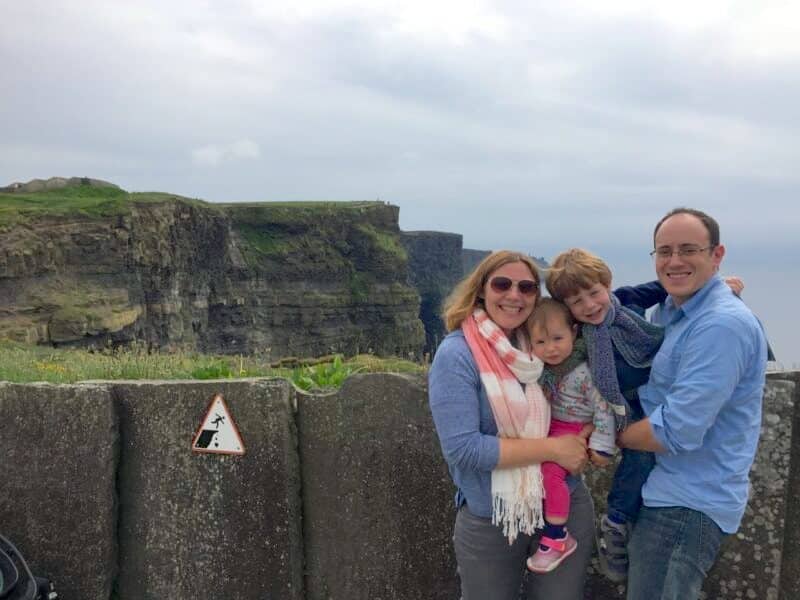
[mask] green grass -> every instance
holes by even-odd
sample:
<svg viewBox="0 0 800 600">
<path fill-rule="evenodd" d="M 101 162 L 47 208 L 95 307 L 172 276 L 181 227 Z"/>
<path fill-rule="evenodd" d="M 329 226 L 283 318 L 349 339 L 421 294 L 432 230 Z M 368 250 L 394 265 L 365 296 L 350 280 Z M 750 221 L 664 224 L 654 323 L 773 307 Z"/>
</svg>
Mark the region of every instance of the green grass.
<svg viewBox="0 0 800 600">
<path fill-rule="evenodd" d="M 229 217 L 234 229 L 242 239 L 241 251 L 248 265 L 255 268 L 266 267 L 271 263 L 298 257 L 317 266 L 326 266 L 337 272 L 347 270 L 353 250 L 350 244 L 359 242 L 349 238 L 353 225 L 363 218 L 357 213 L 386 210 L 384 203 L 359 201 L 349 202 L 296 202 L 226 203 L 215 205 Z M 401 245 L 392 236 L 371 225 L 358 226 L 358 231 L 364 241 L 365 250 L 370 247 L 382 252 L 405 255 Z"/>
<path fill-rule="evenodd" d="M 63 188 L 29 193 L 9 192 L 0 192 L 0 227 L 4 228 L 20 223 L 43 217 L 78 216 L 89 218 L 103 218 L 130 213 L 131 204 L 142 202 L 155 203 L 178 200 L 210 207 L 211 205 L 202 201 L 159 192 L 130 193 L 118 188 L 87 185 L 77 185 Z"/>
<path fill-rule="evenodd" d="M 302 242 L 293 239 L 298 225 L 305 224 L 312 229 L 317 226 L 321 216 L 330 218 L 353 211 L 361 211 L 382 207 L 384 203 L 373 201 L 337 202 L 327 201 L 236 203 L 212 203 L 161 192 L 140 192 L 130 193 L 119 188 L 81 184 L 56 189 L 25 193 L 15 192 L 0 192 L 0 230 L 39 219 L 68 216 L 91 218 L 106 218 L 130 213 L 132 205 L 138 203 L 159 203 L 179 201 L 199 206 L 222 213 L 227 213 L 251 249 L 261 256 L 280 256 L 298 249 Z M 376 240 L 378 247 L 391 253 L 404 252 L 390 236 L 371 228 L 366 233 Z M 275 230 L 277 225 L 286 225 L 289 229 L 283 235 L 269 237 L 261 233 L 261 223 Z"/>
<path fill-rule="evenodd" d="M 92 352 L 74 349 L 56 349 L 10 342 L 0 342 L 0 380 L 20 383 L 45 382 L 66 384 L 90 380 L 194 379 L 198 380 L 255 377 L 285 377 L 304 390 L 324 390 L 338 388 L 349 374 L 361 372 L 382 372 L 423 373 L 425 366 L 401 359 L 383 359 L 368 355 L 360 355 L 347 359 L 339 355 L 328 357 L 314 364 L 303 364 L 303 358 L 280 362 L 286 364 L 294 362 L 294 366 L 274 366 L 265 355 L 239 356 L 219 356 L 185 352 L 168 353 L 148 352 L 142 345 Z"/>
<path fill-rule="evenodd" d="M 365 303 L 369 301 L 370 283 L 368 279 L 363 273 L 353 272 L 350 277 L 350 292 L 353 301 L 359 303 Z"/>
<path fill-rule="evenodd" d="M 385 253 L 398 258 L 403 261 L 407 261 L 407 254 L 405 249 L 400 242 L 398 235 L 393 235 L 385 231 L 378 230 L 370 224 L 358 224 L 358 229 L 372 239 L 376 247 Z"/>
<path fill-rule="evenodd" d="M 269 256 L 285 254 L 291 251 L 297 243 L 297 241 L 288 236 L 278 236 L 274 234 L 271 235 L 266 233 L 257 227 L 249 224 L 239 224 L 238 229 L 239 233 L 247 244 L 249 249 L 254 250 L 262 255 Z"/>
<path fill-rule="evenodd" d="M 0 226 L 5 226 L 39 216 L 84 215 L 88 217 L 105 217 L 126 213 L 133 202 L 164 202 L 174 200 L 179 200 L 221 210 L 228 208 L 244 209 L 253 208 L 270 210 L 272 217 L 291 219 L 296 219 L 299 211 L 314 213 L 321 211 L 335 213 L 381 206 L 381 202 L 371 201 L 336 202 L 332 201 L 229 203 L 209 203 L 204 201 L 161 192 L 138 192 L 130 193 L 119 188 L 84 184 L 78 184 L 56 189 L 25 193 L 15 192 L 0 192 Z"/>
<path fill-rule="evenodd" d="M 384 205 L 382 202 L 372 201 L 281 201 L 275 202 L 271 201 L 265 201 L 261 202 L 251 202 L 221 203 L 218 205 L 223 207 L 248 208 L 297 209 L 341 211 L 344 210 L 355 210 L 363 208 L 367 208 Z"/>
<path fill-rule="evenodd" d="M 382 204 L 371 202 L 263 202 L 259 203 L 229 203 L 215 204 L 229 216 L 236 228 L 251 228 L 257 231 L 267 227 L 274 230 L 285 228 L 287 234 L 295 234 L 304 229 L 319 227 L 321 222 L 326 226 L 334 223 L 352 219 L 351 213 L 379 208 Z"/>
<path fill-rule="evenodd" d="M 296 386 L 305 391 L 332 389 L 339 388 L 348 376 L 364 369 L 362 367 L 353 363 L 344 363 L 341 356 L 337 355 L 332 362 L 302 367 L 294 370 L 291 377 Z"/>
<path fill-rule="evenodd" d="M 0 193 L 0 225 L 8 225 L 40 216 L 59 216 L 69 214 L 77 214 L 89 217 L 101 217 L 119 214 L 124 211 L 129 194 L 123 190 L 114 188 L 87 186 L 68 187 L 63 189 L 28 193 Z"/>
</svg>

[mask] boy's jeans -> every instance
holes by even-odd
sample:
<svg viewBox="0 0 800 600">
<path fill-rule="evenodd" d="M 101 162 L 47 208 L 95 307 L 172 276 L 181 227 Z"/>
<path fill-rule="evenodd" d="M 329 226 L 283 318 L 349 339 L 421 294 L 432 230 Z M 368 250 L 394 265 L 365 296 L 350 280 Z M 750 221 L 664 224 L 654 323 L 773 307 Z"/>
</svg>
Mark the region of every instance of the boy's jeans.
<svg viewBox="0 0 800 600">
<path fill-rule="evenodd" d="M 641 489 L 654 465 L 655 460 L 654 453 L 627 449 L 622 449 L 622 458 L 615 472 L 611 487 L 607 497 L 608 507 L 607 512 L 613 521 L 633 524 L 636 520 L 642 505 L 641 494 Z"/>
<path fill-rule="evenodd" d="M 636 520 L 642 505 L 641 490 L 647 478 L 655 463 L 654 453 L 627 449 L 622 449 L 622 458 L 615 472 L 607 499 L 608 508 L 607 512 L 613 521 L 620 522 L 626 522 L 632 525 Z M 631 423 L 638 421 L 644 416 L 638 396 L 628 399 L 631 410 Z"/>
<path fill-rule="evenodd" d="M 629 546 L 630 564 L 628 578 L 627 600 L 692 600 L 698 598 L 705 577 L 715 560 L 722 540 L 725 535 L 713 520 L 701 512 L 683 507 L 667 507 L 663 508 L 643 507 L 634 528 Z"/>
</svg>

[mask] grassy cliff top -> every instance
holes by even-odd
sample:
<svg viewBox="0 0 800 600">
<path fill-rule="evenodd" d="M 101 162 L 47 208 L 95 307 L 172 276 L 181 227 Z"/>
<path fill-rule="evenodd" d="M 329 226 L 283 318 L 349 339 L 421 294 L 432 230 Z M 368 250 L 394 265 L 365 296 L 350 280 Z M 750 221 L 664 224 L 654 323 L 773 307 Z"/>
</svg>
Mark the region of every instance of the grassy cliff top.
<svg viewBox="0 0 800 600">
<path fill-rule="evenodd" d="M 333 202 L 329 201 L 215 203 L 159 192 L 129 192 L 110 183 L 86 178 L 52 178 L 0 188 L 0 232 L 7 232 L 18 226 L 28 226 L 66 219 L 83 221 L 104 220 L 128 216 L 144 204 L 165 206 L 168 211 L 173 204 L 190 205 L 202 212 L 213 213 L 228 220 L 242 242 L 241 251 L 247 263 L 252 267 L 270 270 L 294 257 L 303 262 L 330 266 L 334 277 L 352 269 L 352 263 L 362 257 L 370 257 L 385 270 L 399 269 L 407 257 L 397 235 L 397 207 L 378 201 Z"/>
<path fill-rule="evenodd" d="M 215 203 L 215 205 L 225 208 L 268 208 L 283 209 L 287 208 L 313 210 L 351 210 L 385 205 L 385 203 L 378 201 L 272 201 L 266 202 L 241 202 Z"/>
<path fill-rule="evenodd" d="M 116 187 L 98 187 L 90 185 L 76 185 L 62 188 L 29 192 L 0 192 L 0 227 L 44 217 L 61 216 L 82 216 L 88 218 L 100 218 L 129 213 L 132 203 L 153 202 L 181 201 L 206 204 L 200 201 L 169 194 L 156 192 L 138 193 L 131 193 Z"/>
<path fill-rule="evenodd" d="M 270 212 L 303 213 L 314 212 L 346 211 L 383 206 L 382 202 L 374 201 L 339 202 L 325 201 L 224 203 L 213 203 L 162 192 L 128 192 L 113 185 L 101 186 L 83 183 L 62 186 L 56 189 L 43 189 L 35 191 L 0 191 L 0 227 L 27 222 L 38 218 L 56 216 L 71 216 L 91 218 L 101 218 L 129 213 L 132 204 L 141 203 L 186 202 L 217 210 L 230 210 L 265 209 Z"/>
</svg>

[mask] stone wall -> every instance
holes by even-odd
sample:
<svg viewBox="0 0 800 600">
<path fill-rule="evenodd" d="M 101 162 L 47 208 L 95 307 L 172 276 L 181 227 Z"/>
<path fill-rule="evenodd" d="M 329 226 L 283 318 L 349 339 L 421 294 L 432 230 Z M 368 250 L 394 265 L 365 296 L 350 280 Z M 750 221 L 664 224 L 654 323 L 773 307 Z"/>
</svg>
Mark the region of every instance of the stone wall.
<svg viewBox="0 0 800 600">
<path fill-rule="evenodd" d="M 424 378 L 393 375 L 361 375 L 350 378 L 337 393 L 312 395 L 297 392 L 285 379 L 193 382 L 99 382 L 72 386 L 0 384 L 0 455 L 3 459 L 0 529 L 18 545 L 36 572 L 53 577 L 64 600 L 243 599 L 450 599 L 459 596 L 452 546 L 453 490 L 430 417 Z M 796 598 L 800 587 L 800 549 L 796 511 L 787 510 L 787 498 L 794 498 L 800 487 L 800 436 L 797 432 L 798 374 L 770 376 L 765 397 L 762 438 L 752 476 L 753 494 L 740 533 L 727 539 L 705 588 L 706 598 Z M 189 447 L 215 393 L 223 395 L 245 443 L 245 456 L 196 455 Z M 591 566 L 586 598 L 622 598 L 622 590 L 607 584 Z M 609 471 L 587 473 L 599 513 L 603 506 Z"/>
<path fill-rule="evenodd" d="M 120 453 L 119 417 L 108 386 L 99 385 L 63 386 L 0 384 L 0 532 L 15 543 L 37 573 L 50 575 L 64 592 L 64 598 L 108 600 L 118 571 L 119 561 L 117 536 L 118 504 L 115 483 Z"/>
</svg>

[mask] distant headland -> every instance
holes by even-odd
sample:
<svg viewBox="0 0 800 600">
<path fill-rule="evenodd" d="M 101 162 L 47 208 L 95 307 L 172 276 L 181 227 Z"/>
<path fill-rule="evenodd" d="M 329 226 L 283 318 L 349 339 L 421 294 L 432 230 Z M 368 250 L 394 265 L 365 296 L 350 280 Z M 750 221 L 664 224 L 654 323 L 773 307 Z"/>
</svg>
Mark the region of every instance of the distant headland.
<svg viewBox="0 0 800 600">
<path fill-rule="evenodd" d="M 427 231 L 403 232 L 398 228 L 399 208 L 384 202 L 279 202 L 218 204 L 161 192 L 128 192 L 111 182 L 85 177 L 53 177 L 0 187 L 0 321 L 0 338 L 58 346 L 102 347 L 137 342 L 162 350 L 183 349 L 226 354 L 267 352 L 273 358 L 359 352 L 417 357 L 433 348 L 445 332 L 439 316 L 440 304 L 457 280 L 489 251 L 463 249 L 461 234 Z"/>
</svg>

